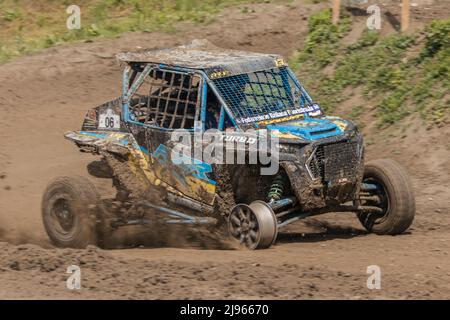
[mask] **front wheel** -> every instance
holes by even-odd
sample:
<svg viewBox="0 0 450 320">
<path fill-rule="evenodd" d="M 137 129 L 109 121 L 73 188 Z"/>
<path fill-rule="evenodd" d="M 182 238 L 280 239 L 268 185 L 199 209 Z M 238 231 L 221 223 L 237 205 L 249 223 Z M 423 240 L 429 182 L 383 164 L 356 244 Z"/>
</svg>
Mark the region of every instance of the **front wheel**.
<svg viewBox="0 0 450 320">
<path fill-rule="evenodd" d="M 42 214 L 44 226 L 50 238 L 55 245 L 60 247 L 83 248 L 90 244 L 97 245 L 96 218 L 96 212 L 99 202 L 99 196 L 94 186 L 90 181 L 83 177 L 75 176 L 77 177 L 60 177 L 51 182 L 46 189 L 42 201 Z"/>
<path fill-rule="evenodd" d="M 381 213 L 358 213 L 358 217 L 363 226 L 370 232 L 382 235 L 393 235 L 402 233 L 408 229 L 413 221 L 415 213 L 415 199 L 410 180 L 404 169 L 395 161 L 388 159 L 379 159 L 367 163 L 364 170 L 363 183 L 359 197 L 359 204 L 365 206 L 374 206 L 380 208 Z"/>
<path fill-rule="evenodd" d="M 243 204 L 236 205 L 232 210 L 228 218 L 228 225 L 229 231 L 232 237 L 251 250 L 269 248 L 274 242 L 277 236 L 277 219 L 272 209 L 263 201 L 256 200 L 249 205 Z"/>
</svg>

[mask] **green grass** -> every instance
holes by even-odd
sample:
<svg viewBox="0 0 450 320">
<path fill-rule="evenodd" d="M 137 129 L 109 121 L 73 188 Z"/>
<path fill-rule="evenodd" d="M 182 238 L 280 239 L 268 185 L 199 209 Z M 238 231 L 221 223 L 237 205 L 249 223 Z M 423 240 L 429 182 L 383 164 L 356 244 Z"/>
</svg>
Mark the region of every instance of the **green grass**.
<svg viewBox="0 0 450 320">
<path fill-rule="evenodd" d="M 345 102 L 355 87 L 361 87 L 364 98 L 376 102 L 376 113 L 381 126 L 391 125 L 411 114 L 418 113 L 431 124 L 444 125 L 449 118 L 450 66 L 450 19 L 434 21 L 419 33 L 413 35 L 393 34 L 381 39 L 377 32 L 366 30 L 356 42 L 349 45 L 342 44 L 342 38 L 347 34 L 351 22 L 346 16 L 338 27 L 330 24 L 331 10 L 324 10 L 311 16 L 309 22 L 310 31 L 305 48 L 292 57 L 291 64 L 298 72 L 300 78 L 326 110 L 333 111 L 338 104 Z"/>
<path fill-rule="evenodd" d="M 217 13 L 228 6 L 254 2 L 271 2 L 267 0 L 130 0 L 80 0 L 76 1 L 62 0 L 42 0 L 38 1 L 28 0 L 1 0 L 0 5 L 0 64 L 21 55 L 32 53 L 59 43 L 79 41 L 89 41 L 96 38 L 105 38 L 114 37 L 128 31 L 141 31 L 145 32 L 158 31 L 174 32 L 177 21 L 191 21 L 195 23 L 204 24 L 212 21 Z M 74 2 L 81 8 L 81 22 L 82 28 L 78 30 L 67 30 L 66 25 L 67 16 L 66 8 Z M 282 0 L 273 1 L 283 2 Z"/>
</svg>

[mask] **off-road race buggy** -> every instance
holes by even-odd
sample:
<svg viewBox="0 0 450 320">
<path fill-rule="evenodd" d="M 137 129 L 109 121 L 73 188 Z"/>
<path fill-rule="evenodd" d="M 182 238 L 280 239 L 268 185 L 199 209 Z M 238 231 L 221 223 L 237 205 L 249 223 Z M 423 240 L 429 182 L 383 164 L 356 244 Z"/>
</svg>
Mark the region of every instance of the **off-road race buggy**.
<svg viewBox="0 0 450 320">
<path fill-rule="evenodd" d="M 89 244 L 101 245 L 111 231 L 128 225 L 145 224 L 169 224 L 214 225 L 223 221 L 231 236 L 250 249 L 267 248 L 276 241 L 278 230 L 299 219 L 329 212 L 353 212 L 369 232 L 392 235 L 404 232 L 412 223 L 415 212 L 415 201 L 409 177 L 397 162 L 385 159 L 364 163 L 363 139 L 356 125 L 347 120 L 325 115 L 297 79 L 281 56 L 221 49 L 203 41 L 194 41 L 190 44 L 170 49 L 124 53 L 117 56 L 124 66 L 121 97 L 89 110 L 85 117 L 81 131 L 66 132 L 65 137 L 75 143 L 81 151 L 101 155 L 101 160 L 88 164 L 88 172 L 97 177 L 110 178 L 117 192 L 113 199 L 102 198 L 92 183 L 84 177 L 60 177 L 49 184 L 42 199 L 43 221 L 48 235 L 58 247 L 84 247 Z M 277 160 L 280 167 L 275 174 L 261 175 L 262 164 L 218 164 L 205 162 L 191 154 L 183 155 L 194 161 L 177 163 L 171 159 L 174 143 L 171 134 L 178 129 L 184 129 L 192 135 L 213 128 L 228 141 L 243 134 L 247 129 L 264 130 L 279 141 Z"/>
</svg>

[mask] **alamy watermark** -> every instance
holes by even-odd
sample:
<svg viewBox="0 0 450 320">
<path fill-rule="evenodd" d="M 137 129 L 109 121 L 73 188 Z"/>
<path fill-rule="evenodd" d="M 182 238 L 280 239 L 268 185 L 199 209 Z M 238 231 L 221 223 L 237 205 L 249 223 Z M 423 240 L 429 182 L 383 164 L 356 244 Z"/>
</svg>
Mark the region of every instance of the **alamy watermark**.
<svg viewBox="0 0 450 320">
<path fill-rule="evenodd" d="M 81 10 L 79 6 L 75 5 L 71 5 L 67 7 L 66 12 L 69 16 L 66 21 L 66 25 L 67 29 L 72 30 L 77 30 L 81 29 Z"/>
<path fill-rule="evenodd" d="M 366 25 L 369 30 L 380 30 L 381 28 L 381 11 L 380 7 L 376 4 L 373 4 L 368 6 L 366 11 L 369 15 L 369 16 L 366 21 Z M 348 0 L 343 4 L 348 5 L 359 5 L 368 4 L 370 0 Z"/>
<path fill-rule="evenodd" d="M 379 6 L 377 5 L 372 5 L 367 8 L 367 13 L 371 14 L 370 15 L 367 20 L 366 23 L 368 29 L 373 30 L 380 30 L 381 28 L 381 10 Z"/>
<path fill-rule="evenodd" d="M 66 272 L 66 273 L 71 274 L 66 281 L 66 285 L 67 289 L 72 290 L 78 289 L 77 290 L 81 289 L 81 270 L 79 266 L 75 265 L 71 265 L 67 267 Z"/>
<path fill-rule="evenodd" d="M 256 164 L 261 165 L 261 175 L 272 175 L 277 173 L 279 168 L 279 141 L 278 137 L 267 130 L 259 130 L 251 129 L 244 131 L 223 132 L 216 129 L 210 129 L 203 132 L 194 132 L 181 129 L 172 131 L 171 139 L 173 146 L 170 157 L 173 164 L 178 165 L 184 164 L 191 165 L 200 162 L 211 164 Z"/>
<path fill-rule="evenodd" d="M 373 290 L 375 289 L 380 290 L 381 288 L 381 268 L 377 265 L 369 265 L 367 268 L 366 273 L 370 275 L 367 280 L 366 284 L 368 289 Z"/>
</svg>

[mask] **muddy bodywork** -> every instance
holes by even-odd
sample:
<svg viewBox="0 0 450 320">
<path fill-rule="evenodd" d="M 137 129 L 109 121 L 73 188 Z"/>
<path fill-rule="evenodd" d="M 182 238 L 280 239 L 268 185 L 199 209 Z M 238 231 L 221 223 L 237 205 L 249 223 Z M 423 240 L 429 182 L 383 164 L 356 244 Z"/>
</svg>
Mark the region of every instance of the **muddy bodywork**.
<svg viewBox="0 0 450 320">
<path fill-rule="evenodd" d="M 220 48 L 204 40 L 195 40 L 191 43 L 173 48 L 159 50 L 131 52 L 118 54 L 116 58 L 125 63 L 145 63 L 162 64 L 176 68 L 181 66 L 195 70 L 203 70 L 210 79 L 213 79 L 224 75 L 229 76 L 242 74 L 251 72 L 255 70 L 262 70 L 282 66 L 285 62 L 281 56 L 274 54 L 266 54 L 251 52 L 247 52 Z"/>
<path fill-rule="evenodd" d="M 216 192 L 222 198 L 230 197 L 230 193 L 234 192 L 231 183 L 228 189 L 224 186 L 228 176 L 234 172 L 229 166 L 213 166 L 199 161 L 189 165 L 176 165 L 172 163 L 170 156 L 170 148 L 164 143 L 152 148 L 156 150 L 151 154 L 143 144 L 139 144 L 132 133 L 116 132 L 95 132 L 82 130 L 77 132 L 68 132 L 65 137 L 75 142 L 82 150 L 103 155 L 111 166 L 118 168 L 111 162 L 118 158 L 126 159 L 125 164 L 133 175 L 124 175 L 117 179 L 127 186 L 127 190 L 142 193 L 151 185 L 164 188 L 169 192 L 188 197 L 209 205 L 214 205 Z M 363 158 L 362 140 L 361 136 L 350 129 L 350 133 L 315 141 L 302 141 L 298 139 L 283 139 L 280 145 L 279 161 L 282 169 L 286 172 L 290 182 L 292 190 L 302 206 L 305 210 L 320 207 L 342 203 L 353 199 L 358 190 L 358 186 L 362 178 Z M 325 157 L 327 163 L 317 164 L 314 158 L 320 148 L 337 144 L 345 146 L 343 152 L 339 153 L 339 149 L 335 151 L 336 157 Z M 342 165 L 342 163 L 351 163 L 346 170 L 335 170 L 336 177 L 324 177 L 325 166 L 333 167 Z M 265 178 L 266 188 L 266 193 L 271 180 Z M 232 197 L 242 199 L 241 195 L 237 194 Z M 258 174 L 259 170 L 253 170 L 254 174 Z M 251 188 L 257 188 L 254 184 Z M 323 168 L 314 168 L 318 166 Z"/>
<path fill-rule="evenodd" d="M 112 171 L 116 187 L 134 198 L 153 193 L 152 189 L 160 190 L 168 202 L 179 204 L 204 214 L 215 210 L 225 215 L 235 203 L 257 200 L 268 201 L 271 186 L 279 174 L 288 180 L 278 197 L 293 197 L 300 210 L 308 210 L 338 205 L 354 199 L 362 179 L 363 157 L 363 144 L 362 137 L 352 122 L 335 117 L 325 116 L 300 85 L 282 58 L 276 55 L 268 55 L 235 51 L 222 51 L 203 42 L 168 50 L 121 54 L 118 59 L 125 62 L 121 97 L 89 110 L 86 115 L 81 130 L 66 133 L 66 138 L 76 143 L 82 150 L 102 155 Z M 171 160 L 173 144 L 171 134 L 175 128 L 185 129 L 192 133 L 205 131 L 212 123 L 207 121 L 210 108 L 217 109 L 217 119 L 214 126 L 225 139 L 231 135 L 238 136 L 247 129 L 266 130 L 280 141 L 279 154 L 280 172 L 274 175 L 262 177 L 251 166 L 215 165 L 194 158 L 191 164 L 176 164 Z M 249 105 L 243 107 L 244 113 L 233 97 L 241 97 L 241 106 L 246 92 L 244 86 L 248 83 L 251 88 L 264 77 L 259 87 L 267 86 L 274 95 L 275 89 L 286 91 L 276 97 L 279 102 L 293 106 L 273 111 L 274 105 L 268 106 L 270 113 L 256 106 L 259 114 L 248 113 Z M 263 90 L 255 93 L 253 103 L 258 103 L 260 96 L 265 94 Z M 150 89 L 144 95 L 141 91 L 144 87 Z"/>
</svg>

